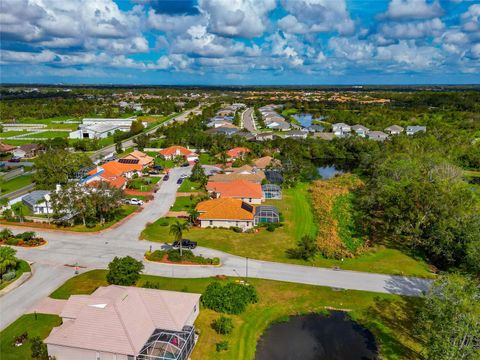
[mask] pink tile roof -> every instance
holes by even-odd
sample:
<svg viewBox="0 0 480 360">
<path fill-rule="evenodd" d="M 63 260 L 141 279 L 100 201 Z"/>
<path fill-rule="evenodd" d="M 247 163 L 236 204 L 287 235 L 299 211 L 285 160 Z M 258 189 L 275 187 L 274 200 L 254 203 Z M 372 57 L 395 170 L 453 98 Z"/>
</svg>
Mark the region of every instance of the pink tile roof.
<svg viewBox="0 0 480 360">
<path fill-rule="evenodd" d="M 75 295 L 70 297 L 63 310 L 61 316 L 66 320 L 71 319 L 50 333 L 44 343 L 129 355 L 137 355 L 155 329 L 161 329 L 179 331 L 183 328 L 200 298 L 200 294 L 196 294 L 111 285 L 107 287 L 100 287 L 91 295 Z"/>
</svg>

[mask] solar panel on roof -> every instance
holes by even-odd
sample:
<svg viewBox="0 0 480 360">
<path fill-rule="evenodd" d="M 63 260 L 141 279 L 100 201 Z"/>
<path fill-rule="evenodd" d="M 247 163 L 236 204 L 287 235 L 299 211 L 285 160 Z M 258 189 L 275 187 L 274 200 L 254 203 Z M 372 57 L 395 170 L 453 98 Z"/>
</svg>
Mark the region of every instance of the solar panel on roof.
<svg viewBox="0 0 480 360">
<path fill-rule="evenodd" d="M 253 212 L 253 206 L 250 205 L 244 202 L 242 202 L 242 207 L 241 205 L 242 209 L 243 209 L 250 212 Z"/>
<path fill-rule="evenodd" d="M 119 163 L 128 164 L 137 164 L 139 163 L 139 159 L 128 159 L 122 158 L 124 159 L 119 159 L 118 161 Z"/>
</svg>

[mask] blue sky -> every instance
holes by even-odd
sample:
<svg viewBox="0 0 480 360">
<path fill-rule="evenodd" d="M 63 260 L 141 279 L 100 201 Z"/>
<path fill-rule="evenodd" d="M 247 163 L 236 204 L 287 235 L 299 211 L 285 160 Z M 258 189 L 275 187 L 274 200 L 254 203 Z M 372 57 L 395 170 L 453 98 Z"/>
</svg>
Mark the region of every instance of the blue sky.
<svg viewBox="0 0 480 360">
<path fill-rule="evenodd" d="M 0 5 L 1 54 L 0 59 L 1 83 L 40 83 L 165 84 L 247 85 L 252 84 L 296 85 L 309 84 L 371 84 L 480 83 L 480 0 L 147 0 L 1 0 Z"/>
</svg>

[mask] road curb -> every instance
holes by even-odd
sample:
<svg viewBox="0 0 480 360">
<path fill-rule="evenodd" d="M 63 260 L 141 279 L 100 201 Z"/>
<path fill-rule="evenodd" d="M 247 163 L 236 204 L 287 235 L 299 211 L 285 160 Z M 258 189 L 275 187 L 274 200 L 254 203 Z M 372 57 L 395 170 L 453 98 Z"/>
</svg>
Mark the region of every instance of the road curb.
<svg viewBox="0 0 480 360">
<path fill-rule="evenodd" d="M 33 269 L 32 268 L 30 272 L 25 272 L 16 280 L 0 291 L 0 297 L 1 297 L 21 286 L 24 283 L 32 277 L 33 273 Z"/>
</svg>

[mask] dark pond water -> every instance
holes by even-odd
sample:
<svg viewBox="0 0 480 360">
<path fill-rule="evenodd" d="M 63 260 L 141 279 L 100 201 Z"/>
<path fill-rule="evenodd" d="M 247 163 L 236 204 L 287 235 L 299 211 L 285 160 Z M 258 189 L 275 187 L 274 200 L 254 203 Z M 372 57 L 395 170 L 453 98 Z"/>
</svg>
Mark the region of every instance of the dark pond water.
<svg viewBox="0 0 480 360">
<path fill-rule="evenodd" d="M 321 177 L 326 180 L 332 178 L 336 175 L 338 174 L 339 175 L 344 173 L 344 171 L 336 168 L 336 167 L 332 165 L 330 166 L 326 166 L 318 167 L 318 172 Z"/>
<path fill-rule="evenodd" d="M 303 113 L 301 114 L 295 114 L 291 116 L 298 121 L 303 127 L 310 127 L 312 124 L 313 117 L 312 114 Z"/>
<path fill-rule="evenodd" d="M 349 319 L 345 313 L 336 310 L 328 315 L 312 314 L 308 315 L 291 317 L 288 322 L 273 324 L 263 335 L 257 344 L 255 360 L 359 360 L 378 359 L 378 351 L 374 337 L 371 332 Z"/>
</svg>

